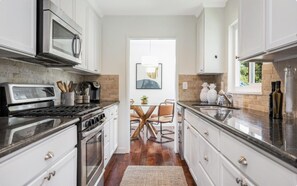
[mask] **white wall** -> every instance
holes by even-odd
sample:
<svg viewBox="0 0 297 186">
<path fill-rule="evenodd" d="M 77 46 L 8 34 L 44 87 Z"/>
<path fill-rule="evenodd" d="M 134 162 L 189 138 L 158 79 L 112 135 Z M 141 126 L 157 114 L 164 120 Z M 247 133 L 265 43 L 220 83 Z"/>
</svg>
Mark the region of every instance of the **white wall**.
<svg viewBox="0 0 297 186">
<path fill-rule="evenodd" d="M 193 16 L 107 16 L 103 18 L 102 46 L 103 44 L 102 53 L 102 74 L 118 74 L 120 86 L 119 95 L 120 100 L 119 115 L 119 147 L 117 152 L 122 153 L 128 153 L 130 148 L 129 115 L 129 92 L 127 88 L 129 85 L 129 74 L 125 73 L 130 71 L 127 69 L 129 49 L 128 39 L 147 38 L 160 39 L 169 38 L 176 38 L 176 68 L 177 74 L 195 74 L 196 46 L 196 18 Z"/>
<path fill-rule="evenodd" d="M 166 99 L 175 99 L 175 93 L 176 87 L 175 80 L 176 71 L 175 73 L 176 65 L 176 59 L 175 40 L 131 40 L 130 43 L 130 98 L 137 102 L 140 102 L 140 98 L 144 95 L 149 96 L 148 101 L 151 103 L 158 103 L 162 102 Z M 162 64 L 162 89 L 136 89 L 136 64 L 141 62 L 141 57 L 146 55 L 151 55 L 157 57 L 158 62 Z"/>
</svg>

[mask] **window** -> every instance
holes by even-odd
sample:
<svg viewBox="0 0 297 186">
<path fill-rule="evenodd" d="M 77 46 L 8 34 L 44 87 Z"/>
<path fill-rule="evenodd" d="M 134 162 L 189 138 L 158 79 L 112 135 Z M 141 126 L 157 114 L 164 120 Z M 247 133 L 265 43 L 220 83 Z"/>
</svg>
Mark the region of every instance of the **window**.
<svg viewBox="0 0 297 186">
<path fill-rule="evenodd" d="M 238 53 L 238 23 L 237 21 L 235 22 L 229 26 L 229 47 L 228 45 L 229 50 L 228 59 L 229 57 L 228 72 L 228 91 L 235 93 L 241 93 L 245 94 L 246 93 L 250 94 L 253 93 L 257 93 L 255 94 L 261 93 L 262 81 L 262 63 L 258 62 L 239 62 L 236 57 Z"/>
</svg>

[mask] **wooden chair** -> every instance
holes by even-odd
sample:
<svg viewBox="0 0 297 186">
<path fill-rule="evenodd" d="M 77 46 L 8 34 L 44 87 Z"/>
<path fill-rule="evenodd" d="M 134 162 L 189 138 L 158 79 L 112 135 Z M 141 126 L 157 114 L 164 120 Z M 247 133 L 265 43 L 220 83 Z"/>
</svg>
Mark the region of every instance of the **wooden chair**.
<svg viewBox="0 0 297 186">
<path fill-rule="evenodd" d="M 132 127 L 132 124 L 137 124 L 137 123 L 139 124 L 141 119 L 140 118 L 137 113 L 135 113 L 133 109 L 132 110 L 130 106 L 130 134 L 131 132 L 131 131 L 137 129 L 134 127 Z M 130 105 L 133 105 L 134 101 L 133 99 L 130 99 Z"/>
<path fill-rule="evenodd" d="M 163 131 L 162 125 L 168 123 L 172 123 L 173 121 L 174 115 L 174 111 L 175 103 L 173 102 L 167 102 L 169 101 L 161 103 L 160 104 L 158 108 L 158 115 L 155 115 L 151 117 L 146 121 L 152 123 L 160 124 L 160 130 L 159 130 L 161 138 L 160 141 L 156 140 L 151 140 L 160 143 L 164 143 L 174 141 L 174 138 L 172 138 L 165 135 L 174 134 L 174 132 L 173 130 L 165 129 Z M 162 138 L 166 138 L 165 142 L 164 140 L 163 142 Z M 165 132 L 167 133 L 164 133 Z"/>
</svg>

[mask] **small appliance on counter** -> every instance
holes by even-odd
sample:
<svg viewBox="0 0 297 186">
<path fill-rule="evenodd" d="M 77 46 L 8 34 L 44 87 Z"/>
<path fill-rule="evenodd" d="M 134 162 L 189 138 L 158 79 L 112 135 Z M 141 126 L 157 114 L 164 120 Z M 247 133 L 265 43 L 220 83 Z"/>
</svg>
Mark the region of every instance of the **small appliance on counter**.
<svg viewBox="0 0 297 186">
<path fill-rule="evenodd" d="M 88 94 L 90 97 L 90 102 L 93 103 L 100 103 L 100 95 L 101 87 L 99 83 L 100 82 L 94 81 L 90 82 L 83 82 L 86 83 L 88 86 L 88 90 L 89 90 Z"/>
</svg>

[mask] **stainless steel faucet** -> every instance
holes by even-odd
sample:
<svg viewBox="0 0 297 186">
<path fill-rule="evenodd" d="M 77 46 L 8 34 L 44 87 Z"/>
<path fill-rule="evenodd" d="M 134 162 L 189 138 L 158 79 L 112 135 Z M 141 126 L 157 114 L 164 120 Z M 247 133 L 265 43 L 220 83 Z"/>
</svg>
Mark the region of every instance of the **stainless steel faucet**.
<svg viewBox="0 0 297 186">
<path fill-rule="evenodd" d="M 218 105 L 223 105 L 226 99 L 227 102 L 227 105 L 225 106 L 232 107 L 233 107 L 233 95 L 230 93 L 226 93 L 222 90 L 220 90 L 218 94 L 219 96 L 218 101 Z"/>
</svg>

